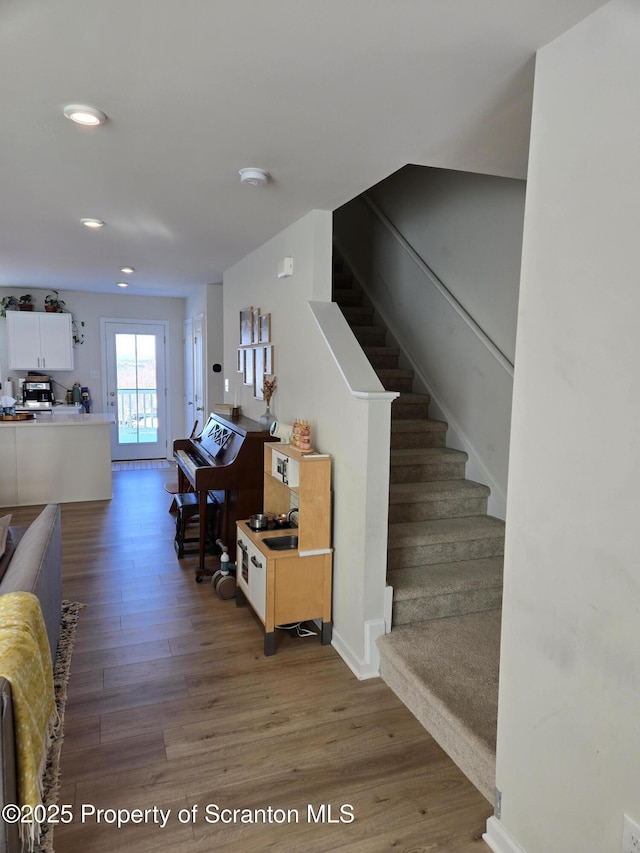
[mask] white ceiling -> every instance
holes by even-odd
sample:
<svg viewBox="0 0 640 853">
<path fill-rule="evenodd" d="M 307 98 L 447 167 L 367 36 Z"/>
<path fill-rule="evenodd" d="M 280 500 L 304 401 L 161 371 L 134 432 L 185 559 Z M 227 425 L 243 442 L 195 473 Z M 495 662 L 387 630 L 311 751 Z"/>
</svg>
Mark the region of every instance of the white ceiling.
<svg viewBox="0 0 640 853">
<path fill-rule="evenodd" d="M 194 286 L 220 281 L 225 269 L 313 208 L 334 209 L 408 163 L 525 178 L 535 51 L 605 3 L 601 0 L 0 0 L 0 286 L 115 292 L 121 264 L 136 267 L 128 293 L 183 296 Z M 93 129 L 79 127 L 63 117 L 62 108 L 69 103 L 93 104 L 108 115 L 107 125 Z M 239 184 L 238 169 L 254 165 L 270 171 L 273 181 L 261 190 Z M 98 217 L 108 224 L 98 233 L 81 227 L 81 217 Z"/>
</svg>

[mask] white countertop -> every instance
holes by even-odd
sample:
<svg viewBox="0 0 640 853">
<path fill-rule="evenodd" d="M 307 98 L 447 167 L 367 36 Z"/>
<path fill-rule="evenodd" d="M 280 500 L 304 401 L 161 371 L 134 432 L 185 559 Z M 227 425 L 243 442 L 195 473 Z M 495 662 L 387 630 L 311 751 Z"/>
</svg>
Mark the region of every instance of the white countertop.
<svg viewBox="0 0 640 853">
<path fill-rule="evenodd" d="M 19 427 L 20 429 L 57 426 L 101 426 L 115 423 L 115 416 L 111 414 L 86 414 L 83 408 L 79 411 L 72 407 L 63 409 L 57 408 L 51 412 L 36 412 L 36 418 L 27 420 L 14 420 L 0 421 L 0 428 L 7 427 Z"/>
</svg>

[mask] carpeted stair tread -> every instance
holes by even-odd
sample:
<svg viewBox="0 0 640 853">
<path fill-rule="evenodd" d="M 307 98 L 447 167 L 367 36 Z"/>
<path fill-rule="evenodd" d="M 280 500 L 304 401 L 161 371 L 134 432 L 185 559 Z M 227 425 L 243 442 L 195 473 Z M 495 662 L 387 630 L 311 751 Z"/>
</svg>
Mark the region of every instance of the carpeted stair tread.
<svg viewBox="0 0 640 853">
<path fill-rule="evenodd" d="M 373 324 L 373 309 L 370 307 L 357 305 L 359 306 L 341 306 L 341 310 L 345 318 L 350 326 L 368 326 Z"/>
<path fill-rule="evenodd" d="M 417 464 L 445 458 L 455 458 L 467 462 L 468 456 L 466 452 L 451 448 L 402 448 L 391 450 L 390 454 L 391 464 Z"/>
<path fill-rule="evenodd" d="M 413 386 L 414 371 L 400 368 L 377 368 L 376 371 L 378 377 L 386 390 L 392 390 L 410 393 Z"/>
<path fill-rule="evenodd" d="M 425 566 L 412 567 L 389 571 L 388 583 L 394 587 L 394 597 L 398 600 L 408 600 L 430 594 L 439 595 L 459 592 L 483 587 L 487 585 L 502 585 L 503 569 L 503 558 L 496 557 Z"/>
<path fill-rule="evenodd" d="M 386 335 L 386 328 L 372 325 L 364 325 L 362 326 L 351 326 L 354 335 L 362 347 L 373 346 L 384 346 Z"/>
<path fill-rule="evenodd" d="M 504 521 L 485 515 L 456 516 L 408 522 L 393 523 L 389 525 L 387 570 L 392 570 L 415 566 L 431 565 L 443 563 L 454 563 L 473 559 L 502 556 L 504 552 Z"/>
<path fill-rule="evenodd" d="M 432 501 L 449 500 L 471 495 L 489 496 L 490 489 L 485 485 L 468 480 L 454 480 L 448 481 L 440 480 L 411 483 L 395 483 L 390 485 L 389 496 L 390 504 L 422 502 L 432 500 Z"/>
<path fill-rule="evenodd" d="M 381 657 L 381 676 L 447 753 L 488 800 L 493 802 L 495 781 L 495 761 L 501 610 L 495 610 L 434 620 L 398 627 L 377 641 Z"/>
<path fill-rule="evenodd" d="M 363 293 L 359 288 L 355 288 L 337 288 L 333 294 L 333 300 L 341 307 L 357 306 L 361 305 L 363 298 Z"/>
<path fill-rule="evenodd" d="M 426 418 L 402 419 L 392 420 L 391 429 L 392 434 L 423 432 L 429 432 L 433 431 L 442 432 L 446 432 L 448 428 L 448 424 L 444 421 Z"/>
<path fill-rule="evenodd" d="M 502 592 L 503 559 L 499 557 L 390 570 L 387 576 L 388 583 L 393 587 L 393 630 L 402 625 L 495 609 L 502 605 Z"/>
<path fill-rule="evenodd" d="M 390 483 L 411 482 L 424 482 L 436 480 L 445 480 L 464 479 L 467 457 L 465 452 L 456 450 L 442 446 L 434 447 L 396 448 L 390 449 Z"/>
<path fill-rule="evenodd" d="M 396 523 L 389 525 L 389 533 L 390 549 L 412 546 L 417 546 L 447 542 L 454 540 L 476 540 L 484 538 L 504 537 L 504 521 L 491 516 L 482 515 L 458 518 L 437 519 L 403 523 Z"/>
<path fill-rule="evenodd" d="M 444 446 L 446 442 L 446 435 L 448 427 L 447 422 L 426 418 L 418 419 L 393 417 L 391 424 L 391 449 L 408 449 L 412 448 Z"/>
<path fill-rule="evenodd" d="M 400 349 L 397 347 L 389 347 L 383 346 L 381 347 L 365 347 L 364 351 L 368 358 L 379 356 L 390 356 L 399 357 L 400 353 Z"/>
</svg>

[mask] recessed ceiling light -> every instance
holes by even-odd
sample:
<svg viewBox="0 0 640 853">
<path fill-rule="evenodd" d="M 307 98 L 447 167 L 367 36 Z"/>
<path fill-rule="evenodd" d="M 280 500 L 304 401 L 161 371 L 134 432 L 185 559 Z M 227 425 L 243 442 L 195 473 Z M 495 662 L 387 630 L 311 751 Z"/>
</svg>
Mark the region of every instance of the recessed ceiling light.
<svg viewBox="0 0 640 853">
<path fill-rule="evenodd" d="M 96 126 L 104 124 L 106 120 L 106 115 L 101 111 L 93 107 L 84 105 L 72 104 L 65 107 L 63 111 L 64 115 L 71 120 L 79 124 L 87 126 Z"/>
<path fill-rule="evenodd" d="M 79 221 L 86 227 L 90 229 L 97 229 L 101 228 L 106 224 L 101 220 L 93 218 L 83 218 Z"/>
<path fill-rule="evenodd" d="M 122 266 L 124 267 L 120 267 L 120 271 L 125 274 L 130 274 L 134 273 L 135 269 L 135 268 L 128 266 Z"/>
<path fill-rule="evenodd" d="M 254 186 L 263 186 L 267 184 L 270 178 L 269 172 L 259 168 L 250 167 L 248 168 L 244 168 L 239 171 L 241 183 L 248 184 Z"/>
<path fill-rule="evenodd" d="M 118 282 L 116 286 L 120 287 L 121 288 L 126 288 L 129 286 L 128 283 L 124 282 Z"/>
</svg>

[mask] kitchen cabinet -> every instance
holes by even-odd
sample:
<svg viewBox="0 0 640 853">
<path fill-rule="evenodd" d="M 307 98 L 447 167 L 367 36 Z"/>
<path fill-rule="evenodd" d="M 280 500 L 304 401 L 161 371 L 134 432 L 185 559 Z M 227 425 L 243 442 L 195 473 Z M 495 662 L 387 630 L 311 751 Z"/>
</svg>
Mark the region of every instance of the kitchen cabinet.
<svg viewBox="0 0 640 853">
<path fill-rule="evenodd" d="M 52 413 L 38 413 L 35 419 L 20 421 L 0 421 L 0 507 L 36 505 L 85 501 L 108 500 L 112 498 L 112 484 L 110 431 L 114 426 L 114 417 L 109 415 L 72 412 L 60 407 Z"/>
<path fill-rule="evenodd" d="M 237 523 L 237 606 L 248 602 L 264 626 L 264 655 L 275 654 L 275 636 L 276 626 L 308 621 L 321 621 L 321 644 L 330 644 L 332 637 L 332 564 L 333 550 L 331 546 L 331 458 L 324 454 L 300 450 L 287 445 L 267 443 L 264 447 L 264 513 L 278 515 L 297 507 L 298 528 L 252 531 L 247 520 Z M 269 547 L 269 540 L 280 540 L 290 536 L 295 538 L 276 551 Z"/>
<path fill-rule="evenodd" d="M 72 320 L 71 314 L 64 313 L 30 312 L 13 311 L 7 313 L 8 365 L 11 370 L 73 370 L 73 353 Z"/>
</svg>

